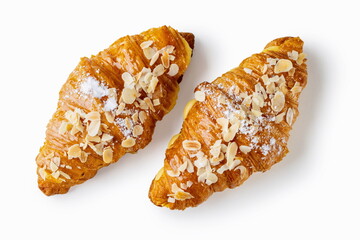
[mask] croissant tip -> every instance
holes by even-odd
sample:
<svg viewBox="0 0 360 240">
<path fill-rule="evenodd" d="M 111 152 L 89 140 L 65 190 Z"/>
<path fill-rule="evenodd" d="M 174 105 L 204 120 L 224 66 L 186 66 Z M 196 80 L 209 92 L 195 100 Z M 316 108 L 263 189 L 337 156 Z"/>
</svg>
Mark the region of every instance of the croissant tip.
<svg viewBox="0 0 360 240">
<path fill-rule="evenodd" d="M 195 35 L 193 33 L 185 32 L 180 32 L 180 34 L 188 43 L 191 49 L 194 49 L 195 41 Z"/>
</svg>

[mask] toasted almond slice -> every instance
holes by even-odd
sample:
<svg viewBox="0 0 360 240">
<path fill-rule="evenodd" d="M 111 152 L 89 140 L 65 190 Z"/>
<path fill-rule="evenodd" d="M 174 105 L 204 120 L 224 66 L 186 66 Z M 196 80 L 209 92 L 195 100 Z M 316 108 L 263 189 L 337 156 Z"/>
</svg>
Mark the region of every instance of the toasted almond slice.
<svg viewBox="0 0 360 240">
<path fill-rule="evenodd" d="M 151 40 L 147 40 L 149 41 L 142 42 L 140 45 L 141 48 L 144 49 L 150 47 L 153 43 L 153 41 Z"/>
<path fill-rule="evenodd" d="M 279 122 L 283 121 L 284 115 L 285 117 L 285 112 L 278 114 L 275 118 L 275 123 L 281 123 Z"/>
<path fill-rule="evenodd" d="M 186 158 L 188 157 L 183 157 L 183 160 L 186 161 L 187 161 L 187 169 L 186 169 L 189 173 L 193 173 L 194 171 L 194 166 L 190 159 Z"/>
<path fill-rule="evenodd" d="M 40 176 L 43 180 L 47 180 L 46 179 L 47 174 L 45 170 L 45 165 L 44 168 L 40 168 L 39 167 L 38 172 Z"/>
<path fill-rule="evenodd" d="M 52 161 L 51 160 L 49 166 L 51 171 L 54 172 L 58 170 L 58 166 Z"/>
<path fill-rule="evenodd" d="M 93 136 L 87 135 L 85 138 L 86 141 L 90 142 L 94 142 L 99 143 L 101 140 L 100 136 Z"/>
<path fill-rule="evenodd" d="M 265 74 L 267 72 L 268 66 L 266 63 L 265 66 L 264 64 L 261 70 L 262 73 Z"/>
<path fill-rule="evenodd" d="M 86 119 L 92 121 L 100 121 L 100 113 L 96 111 L 91 111 L 93 112 L 89 112 L 86 116 Z"/>
<path fill-rule="evenodd" d="M 199 141 L 195 140 L 184 140 L 182 143 L 183 148 L 188 151 L 197 151 L 201 149 L 201 143 Z"/>
<path fill-rule="evenodd" d="M 157 77 L 155 76 L 153 76 L 151 80 L 147 89 L 147 93 L 154 93 L 154 92 L 159 81 Z"/>
<path fill-rule="evenodd" d="M 220 174 L 223 174 L 224 171 L 229 170 L 229 169 L 228 165 L 225 164 L 223 165 L 219 168 L 218 168 L 216 172 Z"/>
<path fill-rule="evenodd" d="M 129 148 L 134 146 L 136 142 L 134 138 L 130 137 L 126 138 L 128 139 L 123 140 L 121 144 L 123 146 L 121 147 Z"/>
<path fill-rule="evenodd" d="M 170 203 L 175 203 L 175 198 L 171 197 L 168 197 L 167 202 Z"/>
<path fill-rule="evenodd" d="M 306 59 L 306 54 L 304 53 L 300 53 L 297 60 L 296 61 L 298 65 L 301 65 L 304 61 L 305 57 Z"/>
<path fill-rule="evenodd" d="M 283 108 L 285 104 L 285 96 L 282 91 L 277 91 L 274 96 L 274 97 L 271 101 L 271 108 L 276 112 L 280 112 Z"/>
<path fill-rule="evenodd" d="M 246 154 L 250 152 L 252 148 L 248 146 L 243 145 L 242 144 L 239 148 L 241 152 L 245 153 Z"/>
<path fill-rule="evenodd" d="M 103 156 L 103 160 L 105 163 L 109 163 L 112 162 L 113 158 L 113 149 L 112 151 L 111 147 L 106 147 L 105 149 L 104 147 Z"/>
<path fill-rule="evenodd" d="M 169 54 L 168 52 L 164 52 L 161 58 L 162 65 L 166 68 L 169 68 L 170 64 Z"/>
<path fill-rule="evenodd" d="M 179 71 L 179 66 L 176 64 L 172 64 L 171 63 L 170 68 L 167 74 L 170 76 L 175 76 Z"/>
<path fill-rule="evenodd" d="M 124 103 L 128 104 L 132 104 L 135 100 L 137 96 L 137 91 L 133 88 L 124 88 L 122 91 L 121 98 L 124 102 Z"/>
<path fill-rule="evenodd" d="M 168 176 L 169 175 L 171 177 L 179 177 L 180 175 L 180 171 L 167 170 L 166 172 Z"/>
<path fill-rule="evenodd" d="M 79 156 L 80 162 L 85 163 L 87 161 L 88 155 L 86 152 L 82 151 L 80 157 Z"/>
<path fill-rule="evenodd" d="M 296 82 L 292 89 L 291 90 L 292 93 L 294 94 L 298 93 L 302 91 L 302 87 L 300 86 L 299 82 Z"/>
<path fill-rule="evenodd" d="M 102 135 L 101 141 L 103 142 L 107 142 L 112 140 L 113 138 L 113 136 L 109 134 L 105 133 Z"/>
<path fill-rule="evenodd" d="M 200 102 L 201 102 L 205 101 L 206 96 L 204 92 L 202 91 L 196 91 L 195 94 L 195 99 Z"/>
<path fill-rule="evenodd" d="M 52 160 L 52 161 L 58 168 L 60 165 L 60 157 L 54 157 Z"/>
<path fill-rule="evenodd" d="M 256 117 L 260 117 L 262 114 L 262 112 L 254 109 L 251 110 L 251 111 L 254 116 Z"/>
<path fill-rule="evenodd" d="M 114 115 L 112 112 L 106 111 L 105 114 L 106 119 L 109 123 L 113 123 L 114 121 L 115 116 Z"/>
<path fill-rule="evenodd" d="M 92 136 L 96 136 L 98 133 L 100 129 L 101 124 L 100 120 L 95 120 L 97 121 L 91 121 L 91 123 L 89 125 L 87 131 L 88 129 L 88 135 Z"/>
<path fill-rule="evenodd" d="M 153 76 L 157 77 L 163 75 L 165 71 L 165 69 L 163 65 L 161 64 L 160 64 L 156 66 L 153 71 Z"/>
<path fill-rule="evenodd" d="M 280 59 L 276 64 L 274 68 L 274 73 L 276 74 L 284 72 L 288 72 L 292 67 L 293 69 L 293 65 L 291 61 L 287 59 Z"/>
<path fill-rule="evenodd" d="M 227 161 L 227 162 L 231 162 L 233 161 L 235 157 L 237 152 L 238 146 L 236 142 L 231 142 L 228 146 L 226 152 L 226 156 L 225 154 Z"/>
<path fill-rule="evenodd" d="M 140 111 L 139 114 L 139 119 L 142 124 L 144 124 L 147 117 L 147 115 L 145 111 Z"/>
<path fill-rule="evenodd" d="M 143 52 L 145 56 L 148 60 L 152 59 L 153 57 L 156 53 L 156 51 L 151 47 L 146 47 L 148 48 L 144 48 L 143 51 Z"/>
<path fill-rule="evenodd" d="M 288 74 L 290 75 L 288 76 L 292 76 L 290 77 L 294 76 L 296 70 L 293 66 L 293 68 L 289 70 Z"/>
<path fill-rule="evenodd" d="M 143 127 L 140 125 L 136 125 L 135 127 L 134 125 L 133 131 L 133 135 L 136 137 L 142 135 L 143 131 Z"/>
<path fill-rule="evenodd" d="M 122 80 L 123 78 L 125 89 L 126 87 L 128 88 L 133 87 L 133 85 L 135 81 L 134 77 L 128 72 L 124 72 L 123 74 L 122 72 Z"/>
<path fill-rule="evenodd" d="M 117 110 L 116 111 L 116 115 L 122 114 L 121 113 L 123 110 L 124 112 L 125 106 L 126 106 L 124 102 L 121 102 L 118 106 Z"/>
<path fill-rule="evenodd" d="M 151 66 L 156 62 L 159 57 L 159 52 L 158 51 L 156 52 L 155 53 L 152 57 L 150 62 L 150 66 Z"/>
<path fill-rule="evenodd" d="M 58 171 L 56 171 L 51 174 L 53 178 L 58 179 L 60 175 L 60 172 Z"/>
<path fill-rule="evenodd" d="M 68 153 L 67 151 L 68 157 L 69 159 L 76 158 L 80 157 L 81 153 L 81 149 L 79 145 L 80 144 L 75 144 L 73 145 L 68 148 Z"/>
<path fill-rule="evenodd" d="M 216 121 L 222 128 L 223 133 L 224 132 L 228 131 L 229 119 L 225 118 L 221 117 L 223 118 L 217 118 Z"/>
<path fill-rule="evenodd" d="M 149 97 L 146 97 L 144 100 L 144 101 L 149 108 L 154 112 L 155 112 L 155 109 L 151 100 Z"/>
<path fill-rule="evenodd" d="M 158 99 L 154 99 L 153 101 L 153 105 L 156 106 L 160 105 L 160 100 Z"/>
<path fill-rule="evenodd" d="M 59 128 L 58 132 L 59 134 L 63 134 L 71 129 L 71 128 L 68 127 L 72 125 L 70 124 L 66 121 L 62 121 L 62 122 Z"/>
<path fill-rule="evenodd" d="M 297 51 L 293 50 L 292 51 L 287 53 L 287 54 L 289 58 L 290 59 L 296 61 L 297 60 L 299 55 Z"/>
<path fill-rule="evenodd" d="M 293 123 L 293 120 L 294 112 L 292 108 L 289 108 L 286 115 L 286 121 L 291 127 Z"/>
<path fill-rule="evenodd" d="M 59 171 L 59 174 L 65 178 L 67 179 L 71 179 L 71 177 L 69 175 L 62 171 Z"/>
<path fill-rule="evenodd" d="M 205 183 L 208 185 L 210 185 L 216 183 L 218 180 L 218 178 L 216 174 L 210 172 L 210 173 L 207 174 L 206 181 Z"/>
</svg>

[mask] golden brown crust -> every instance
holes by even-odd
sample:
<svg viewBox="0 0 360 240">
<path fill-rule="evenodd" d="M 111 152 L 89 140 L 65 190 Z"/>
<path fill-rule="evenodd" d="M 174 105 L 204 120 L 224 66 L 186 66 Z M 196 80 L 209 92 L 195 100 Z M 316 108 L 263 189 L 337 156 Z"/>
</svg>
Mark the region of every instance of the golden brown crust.
<svg viewBox="0 0 360 240">
<path fill-rule="evenodd" d="M 306 86 L 307 76 L 305 60 L 302 51 L 303 43 L 300 38 L 287 37 L 274 40 L 267 45 L 263 52 L 253 55 L 245 60 L 237 67 L 224 74 L 210 83 L 205 82 L 196 87 L 195 92 L 196 102 L 190 105 L 180 133 L 167 150 L 163 168 L 159 172 L 150 186 L 149 197 L 156 206 L 165 206 L 171 209 L 183 209 L 196 206 L 203 202 L 215 192 L 222 191 L 227 188 L 234 188 L 242 184 L 253 172 L 264 171 L 270 169 L 272 165 L 282 160 L 288 151 L 287 144 L 291 127 L 298 115 L 298 98 L 302 89 Z"/>
<path fill-rule="evenodd" d="M 120 38 L 108 48 L 96 55 L 89 58 L 83 58 L 60 90 L 58 107 L 47 127 L 45 142 L 36 158 L 39 188 L 47 195 L 66 193 L 70 187 L 83 182 L 93 177 L 99 169 L 115 162 L 126 153 L 134 153 L 148 144 L 151 140 L 156 122 L 172 109 L 175 104 L 179 87 L 178 83 L 189 64 L 194 43 L 194 36 L 190 33 L 180 33 L 170 27 L 164 26 L 159 28 L 154 28 L 137 35 Z"/>
</svg>

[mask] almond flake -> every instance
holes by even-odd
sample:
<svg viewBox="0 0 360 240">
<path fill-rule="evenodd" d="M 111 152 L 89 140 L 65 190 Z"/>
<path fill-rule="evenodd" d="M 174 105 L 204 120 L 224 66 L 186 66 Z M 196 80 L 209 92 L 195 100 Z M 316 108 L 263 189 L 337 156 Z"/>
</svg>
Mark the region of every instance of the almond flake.
<svg viewBox="0 0 360 240">
<path fill-rule="evenodd" d="M 264 75 L 267 71 L 268 67 L 269 66 L 265 64 L 265 66 L 264 64 L 261 70 L 261 71 Z"/>
<path fill-rule="evenodd" d="M 111 147 L 106 147 L 105 149 L 104 147 L 103 156 L 103 160 L 105 163 L 109 163 L 112 162 L 113 158 L 113 149 L 112 151 Z"/>
<path fill-rule="evenodd" d="M 75 144 L 71 146 L 70 146 L 67 153 L 68 155 L 68 157 L 69 159 L 76 158 L 80 157 L 81 153 L 81 149 L 79 145 L 80 144 Z"/>
<path fill-rule="evenodd" d="M 229 169 L 228 165 L 225 164 L 223 165 L 219 168 L 218 168 L 216 172 L 220 174 L 223 174 L 224 171 L 229 170 Z"/>
<path fill-rule="evenodd" d="M 118 107 L 116 111 L 116 115 L 118 115 L 124 110 L 126 105 L 125 104 L 124 102 L 121 102 Z"/>
<path fill-rule="evenodd" d="M 132 125 L 131 121 L 129 117 L 126 117 L 124 121 L 125 125 L 127 129 L 131 129 Z"/>
<path fill-rule="evenodd" d="M 160 105 L 160 100 L 158 99 L 154 99 L 153 101 L 153 105 L 156 106 Z"/>
<path fill-rule="evenodd" d="M 278 114 L 275 118 L 275 123 L 280 123 L 283 119 L 285 115 L 285 112 Z"/>
<path fill-rule="evenodd" d="M 283 72 L 288 72 L 292 67 L 293 69 L 293 65 L 291 61 L 287 59 L 280 59 L 276 64 L 274 68 L 274 73 L 277 74 Z"/>
<path fill-rule="evenodd" d="M 134 138 L 130 137 L 126 138 L 128 139 L 123 140 L 121 144 L 123 146 L 121 147 L 129 148 L 134 146 L 136 142 Z"/>
<path fill-rule="evenodd" d="M 86 116 L 86 119 L 92 121 L 100 121 L 100 113 L 96 111 L 91 111 L 93 112 L 89 112 Z"/>
<path fill-rule="evenodd" d="M 168 198 L 167 202 L 170 203 L 175 203 L 175 198 L 169 197 Z"/>
<path fill-rule="evenodd" d="M 143 132 L 143 127 L 140 125 L 136 125 L 135 127 L 134 125 L 133 131 L 133 135 L 136 137 L 142 134 Z"/>
<path fill-rule="evenodd" d="M 195 95 L 195 99 L 200 102 L 206 101 L 205 100 L 206 97 L 204 92 L 202 91 L 196 91 L 194 95 Z"/>
<path fill-rule="evenodd" d="M 199 141 L 195 140 L 184 140 L 182 143 L 183 148 L 188 151 L 197 151 L 201 149 L 201 143 Z"/>
<path fill-rule="evenodd" d="M 293 76 L 294 76 L 296 70 L 293 66 L 293 68 L 289 70 L 288 75 L 292 77 Z"/>
<path fill-rule="evenodd" d="M 157 77 L 163 75 L 165 71 L 165 69 L 163 65 L 161 64 L 160 64 L 156 66 L 153 71 L 153 76 Z"/>
<path fill-rule="evenodd" d="M 274 96 L 272 100 L 271 101 L 271 108 L 276 112 L 280 112 L 283 108 L 285 104 L 285 98 L 284 94 L 280 91 L 277 91 Z"/>
<path fill-rule="evenodd" d="M 244 68 L 243 70 L 248 74 L 252 74 L 252 70 L 248 68 Z"/>
<path fill-rule="evenodd" d="M 289 108 L 286 115 L 286 121 L 291 127 L 293 123 L 293 118 L 294 112 L 292 108 Z"/>
<path fill-rule="evenodd" d="M 59 167 L 60 165 L 60 157 L 54 157 L 52 160 L 52 161 L 55 165 Z"/>
<path fill-rule="evenodd" d="M 167 170 L 166 172 L 168 176 L 169 175 L 171 177 L 179 177 L 180 175 L 180 171 Z"/>
<path fill-rule="evenodd" d="M 65 178 L 67 179 L 71 179 L 71 177 L 69 175 L 62 171 L 59 171 L 59 174 Z"/>
<path fill-rule="evenodd" d="M 170 68 L 167 74 L 170 76 L 175 76 L 179 71 L 179 66 L 176 64 L 172 64 L 171 63 Z"/>
<path fill-rule="evenodd" d="M 61 172 L 58 171 L 54 172 L 51 174 L 53 178 L 58 179 L 60 175 L 60 173 Z"/>
<path fill-rule="evenodd" d="M 164 52 L 164 53 L 161 58 L 162 65 L 166 68 L 169 68 L 170 64 L 170 61 L 168 52 Z"/>
<path fill-rule="evenodd" d="M 109 134 L 105 133 L 102 135 L 101 141 L 103 142 L 107 142 L 112 140 L 113 138 L 113 136 Z"/>
<path fill-rule="evenodd" d="M 71 124 L 67 123 L 69 122 L 63 121 L 62 122 L 59 128 L 58 132 L 59 134 L 63 134 L 71 129 L 70 126 L 71 128 Z"/>
<path fill-rule="evenodd" d="M 300 53 L 297 60 L 296 61 L 298 65 L 301 65 L 306 57 L 306 54 L 304 53 Z"/>
<path fill-rule="evenodd" d="M 156 53 L 156 52 L 153 48 L 149 47 L 146 48 L 145 49 L 144 47 L 143 52 L 145 56 L 148 60 L 152 59 L 153 57 Z"/>
<path fill-rule="evenodd" d="M 96 136 L 98 133 L 99 132 L 101 123 L 100 120 L 95 120 L 97 121 L 91 121 L 91 123 L 89 125 L 87 131 L 88 129 L 88 135 L 92 136 Z"/>
<path fill-rule="evenodd" d="M 139 114 L 139 119 L 142 124 L 144 124 L 147 117 L 147 116 L 146 112 L 142 111 L 140 111 Z"/>
<path fill-rule="evenodd" d="M 233 161 L 235 157 L 237 152 L 238 146 L 236 142 L 231 142 L 228 146 L 226 151 L 226 155 L 225 155 L 228 162 L 232 162 Z"/>
<path fill-rule="evenodd" d="M 159 52 L 157 51 L 152 57 L 150 62 L 150 66 L 151 66 L 156 62 L 159 57 Z"/>
<path fill-rule="evenodd" d="M 208 185 L 210 185 L 217 182 L 218 180 L 218 178 L 216 174 L 209 172 L 211 173 L 207 173 L 206 180 L 205 184 L 206 183 Z"/>
<path fill-rule="evenodd" d="M 245 153 L 246 154 L 250 152 L 252 148 L 248 146 L 243 145 L 242 144 L 239 148 L 241 152 Z"/>
<path fill-rule="evenodd" d="M 149 40 L 147 41 L 145 41 L 140 44 L 140 47 L 143 49 L 150 47 L 153 43 L 153 41 Z"/>
<path fill-rule="evenodd" d="M 125 72 L 122 74 L 122 78 L 124 82 L 124 87 L 127 88 L 132 88 L 134 85 L 135 80 L 132 75 L 129 72 Z"/>
<path fill-rule="evenodd" d="M 115 116 L 114 115 L 112 112 L 106 111 L 105 114 L 106 119 L 109 123 L 113 123 L 114 121 Z"/>
<path fill-rule="evenodd" d="M 150 98 L 148 97 L 147 96 L 144 100 L 144 101 L 149 108 L 154 112 L 155 112 L 155 109 Z"/>
<path fill-rule="evenodd" d="M 186 169 L 189 173 L 193 173 L 194 171 L 194 166 L 190 159 L 186 158 L 188 157 L 183 157 L 183 161 L 186 161 L 187 162 L 187 166 Z"/>
<path fill-rule="evenodd" d="M 121 97 L 123 101 L 127 104 L 132 104 L 135 100 L 137 96 L 137 91 L 133 88 L 124 88 L 122 91 Z"/>
<path fill-rule="evenodd" d="M 302 87 L 300 86 L 299 82 L 296 82 L 292 89 L 291 90 L 292 93 L 294 94 L 298 93 L 302 91 Z"/>
<path fill-rule="evenodd" d="M 88 155 L 86 152 L 82 151 L 80 157 L 79 156 L 80 162 L 85 163 L 87 161 Z"/>
<path fill-rule="evenodd" d="M 157 77 L 155 76 L 153 76 L 151 80 L 147 89 L 147 93 L 154 93 L 154 92 L 159 81 Z"/>
<path fill-rule="evenodd" d="M 251 111 L 254 116 L 256 117 L 260 117 L 262 114 L 262 112 L 254 109 L 251 110 Z"/>
<path fill-rule="evenodd" d="M 287 53 L 287 54 L 289 58 L 290 59 L 296 61 L 297 60 L 299 55 L 297 51 L 293 50 L 292 51 Z"/>
<path fill-rule="evenodd" d="M 53 161 L 50 161 L 50 162 L 49 166 L 51 171 L 54 172 L 58 170 L 58 166 L 56 164 L 55 165 Z"/>
<path fill-rule="evenodd" d="M 94 142 L 99 143 L 101 140 L 99 136 L 93 136 L 87 135 L 85 138 L 86 141 L 90 142 Z"/>
</svg>

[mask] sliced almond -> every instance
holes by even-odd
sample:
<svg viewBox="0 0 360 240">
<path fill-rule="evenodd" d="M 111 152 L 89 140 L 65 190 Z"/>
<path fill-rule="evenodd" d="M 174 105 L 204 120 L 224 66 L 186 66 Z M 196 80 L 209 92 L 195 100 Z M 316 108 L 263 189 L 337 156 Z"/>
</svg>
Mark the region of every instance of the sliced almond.
<svg viewBox="0 0 360 240">
<path fill-rule="evenodd" d="M 288 72 L 292 67 L 293 69 L 293 65 L 291 61 L 287 59 L 280 59 L 276 64 L 274 68 L 274 73 L 276 74 L 284 72 Z"/>
<path fill-rule="evenodd" d="M 92 121 L 100 121 L 100 116 L 101 116 L 99 112 L 95 111 L 91 111 L 93 112 L 89 112 L 86 116 L 86 119 Z"/>
<path fill-rule="evenodd" d="M 239 148 L 241 152 L 245 153 L 246 154 L 250 152 L 252 148 L 248 146 L 243 145 L 242 144 Z"/>
<path fill-rule="evenodd" d="M 153 76 L 157 77 L 163 75 L 165 71 L 165 69 L 163 65 L 161 64 L 160 64 L 156 66 L 153 71 Z"/>
<path fill-rule="evenodd" d="M 85 163 L 87 161 L 88 155 L 86 152 L 82 151 L 80 157 L 79 156 L 80 162 Z"/>
<path fill-rule="evenodd" d="M 80 144 L 75 144 L 73 145 L 68 148 L 68 153 L 67 151 L 68 157 L 69 159 L 76 158 L 80 157 L 81 153 L 81 149 L 79 145 Z"/>
<path fill-rule="evenodd" d="M 162 65 L 166 68 L 169 68 L 170 64 L 170 61 L 168 52 L 164 52 L 161 58 Z"/>
<path fill-rule="evenodd" d="M 72 126 L 72 125 L 65 121 L 62 121 L 61 126 L 60 124 L 59 131 L 58 129 L 59 134 L 63 134 L 71 129 L 70 127 Z"/>
<path fill-rule="evenodd" d="M 301 65 L 304 61 L 305 57 L 306 59 L 306 54 L 304 53 L 300 53 L 297 60 L 296 61 L 298 65 Z"/>
<path fill-rule="evenodd" d="M 124 88 L 122 91 L 121 98 L 124 102 L 124 103 L 128 104 L 132 104 L 135 100 L 137 96 L 137 91 L 133 88 Z"/>
<path fill-rule="evenodd" d="M 156 52 L 153 48 L 149 47 L 146 48 L 145 49 L 144 47 L 143 52 L 145 56 L 148 60 L 152 59 L 153 57 L 156 53 Z"/>
<path fill-rule="evenodd" d="M 144 100 L 144 101 L 149 108 L 154 112 L 155 112 L 155 109 L 151 100 L 149 97 L 146 97 Z"/>
<path fill-rule="evenodd" d="M 235 157 L 237 152 L 238 146 L 236 142 L 231 142 L 228 146 L 226 151 L 226 155 L 225 155 L 228 162 L 229 162 L 233 161 Z"/>
<path fill-rule="evenodd" d="M 294 112 L 292 108 L 289 108 L 286 115 L 286 121 L 291 127 L 293 123 L 293 120 Z"/>
<path fill-rule="evenodd" d="M 151 80 L 147 89 L 147 93 L 154 93 L 154 92 L 159 81 L 157 77 L 155 76 L 153 76 Z"/>
<path fill-rule="evenodd" d="M 141 125 L 137 125 L 135 126 L 134 126 L 133 130 L 133 134 L 135 137 L 140 136 L 143 132 L 143 127 Z"/>
<path fill-rule="evenodd" d="M 125 72 L 122 74 L 122 78 L 124 82 L 124 87 L 127 88 L 132 88 L 134 85 L 135 80 L 133 76 L 128 72 Z"/>
<path fill-rule="evenodd" d="M 114 115 L 112 112 L 106 111 L 105 114 L 106 119 L 109 123 L 113 123 L 114 121 L 115 116 Z"/>
<path fill-rule="evenodd" d="M 279 123 L 282 122 L 285 115 L 285 112 L 278 114 L 275 118 L 275 123 Z"/>
<path fill-rule="evenodd" d="M 195 140 L 184 140 L 182 143 L 183 148 L 188 151 L 197 151 L 201 149 L 201 143 L 199 141 Z"/>
<path fill-rule="evenodd" d="M 90 142 L 94 142 L 99 143 L 101 140 L 100 136 L 93 136 L 87 135 L 85 138 L 86 141 Z"/>
<path fill-rule="evenodd" d="M 95 120 L 97 121 L 91 121 L 91 123 L 89 125 L 87 131 L 88 129 L 88 135 L 92 136 L 96 136 L 98 133 L 100 129 L 101 124 L 100 120 Z"/>
<path fill-rule="evenodd" d="M 204 92 L 202 91 L 196 91 L 194 95 L 195 95 L 195 99 L 200 102 L 206 101 L 205 100 L 206 96 Z"/>
<path fill-rule="evenodd" d="M 150 47 L 153 43 L 153 41 L 149 40 L 148 41 L 142 42 L 140 45 L 141 48 L 144 49 Z"/>
<path fill-rule="evenodd" d="M 160 100 L 158 99 L 154 99 L 153 101 L 153 105 L 156 106 L 160 105 Z"/>
<path fill-rule="evenodd" d="M 167 74 L 170 76 L 175 76 L 179 71 L 179 66 L 176 64 L 172 64 L 171 63 L 170 68 Z"/>
<path fill-rule="evenodd" d="M 144 124 L 147 117 L 147 115 L 145 111 L 140 111 L 139 114 L 139 119 L 142 124 Z"/>
<path fill-rule="evenodd" d="M 296 61 L 297 60 L 299 55 L 297 51 L 293 50 L 292 51 L 287 53 L 287 54 L 289 58 L 290 59 Z"/>
<path fill-rule="evenodd" d="M 113 159 L 113 149 L 112 151 L 111 147 L 106 147 L 105 149 L 104 147 L 103 156 L 103 161 L 106 163 L 111 163 Z"/>
<path fill-rule="evenodd" d="M 280 112 L 283 108 L 285 104 L 285 98 L 284 94 L 280 91 L 277 91 L 274 96 L 272 100 L 271 101 L 271 108 L 276 112 Z"/>
<path fill-rule="evenodd" d="M 218 178 L 216 174 L 210 172 L 210 173 L 207 174 L 206 181 L 205 183 L 208 185 L 210 185 L 216 183 L 218 180 Z"/>
<path fill-rule="evenodd" d="M 103 142 L 107 142 L 112 140 L 113 138 L 113 136 L 109 134 L 105 133 L 102 135 L 101 141 Z"/>
<path fill-rule="evenodd" d="M 58 170 L 58 166 L 52 161 L 51 160 L 49 166 L 51 171 L 54 172 Z"/>
<path fill-rule="evenodd" d="M 130 137 L 126 138 L 128 139 L 123 140 L 121 144 L 123 146 L 121 147 L 129 148 L 134 146 L 136 142 L 134 138 Z"/>
<path fill-rule="evenodd" d="M 150 62 L 150 66 L 151 66 L 158 60 L 159 56 L 159 52 L 158 51 L 156 52 L 155 53 L 152 57 Z"/>
<path fill-rule="evenodd" d="M 294 94 L 298 93 L 302 91 L 302 87 L 300 86 L 299 82 L 296 82 L 292 89 L 291 90 L 292 93 Z"/>
</svg>

